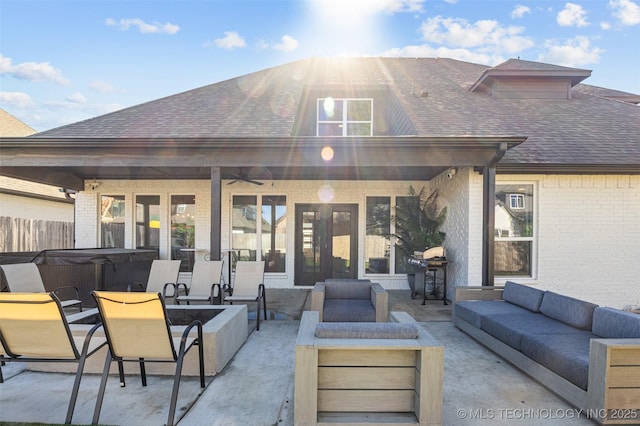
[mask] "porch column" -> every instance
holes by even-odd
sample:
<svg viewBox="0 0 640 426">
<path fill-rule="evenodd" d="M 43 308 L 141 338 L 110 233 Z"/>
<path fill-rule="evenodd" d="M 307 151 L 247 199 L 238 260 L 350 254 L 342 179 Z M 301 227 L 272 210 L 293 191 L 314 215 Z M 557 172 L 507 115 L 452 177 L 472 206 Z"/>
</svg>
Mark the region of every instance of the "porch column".
<svg viewBox="0 0 640 426">
<path fill-rule="evenodd" d="M 483 227 L 482 250 L 482 286 L 492 286 L 494 282 L 495 256 L 494 244 L 495 214 L 495 196 L 496 166 L 483 166 Z"/>
<path fill-rule="evenodd" d="M 210 260 L 221 260 L 221 167 L 211 167 L 211 197 L 210 218 L 211 222 L 210 227 Z"/>
</svg>

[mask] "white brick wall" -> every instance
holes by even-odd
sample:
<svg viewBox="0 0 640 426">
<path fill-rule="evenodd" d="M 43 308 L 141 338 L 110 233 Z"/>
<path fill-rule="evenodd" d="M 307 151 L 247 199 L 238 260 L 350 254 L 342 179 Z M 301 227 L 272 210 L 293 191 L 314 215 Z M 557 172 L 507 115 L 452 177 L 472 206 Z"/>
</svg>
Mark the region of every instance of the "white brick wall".
<svg viewBox="0 0 640 426">
<path fill-rule="evenodd" d="M 607 305 L 620 307 L 629 304 L 640 304 L 640 176 L 498 175 L 497 181 L 527 181 L 536 183 L 538 238 L 536 276 L 532 279 L 519 281 Z M 267 181 L 262 187 L 240 182 L 233 185 L 222 184 L 222 225 L 221 248 L 230 247 L 230 218 L 232 195 L 240 194 L 287 195 L 288 218 L 294 218 L 295 203 L 321 203 L 319 192 L 323 187 L 334 197 L 327 202 L 359 204 L 358 250 L 361 259 L 364 253 L 365 201 L 367 196 L 406 195 L 410 184 L 416 188 L 439 189 L 442 204 L 448 206 L 448 217 L 445 225 L 447 253 L 451 261 L 448 271 L 450 288 L 456 285 L 481 285 L 482 264 L 482 176 L 469 169 L 460 168 L 453 180 L 440 176 L 429 182 L 368 181 Z M 133 247 L 132 201 L 137 193 L 160 195 L 163 214 L 161 222 L 169 222 L 169 200 L 171 194 L 196 194 L 196 246 L 199 258 L 208 251 L 210 230 L 209 213 L 211 203 L 209 180 L 191 181 L 104 181 L 96 191 L 87 190 L 78 194 L 76 200 L 76 247 L 98 247 L 98 198 L 100 194 L 125 195 L 127 204 L 127 247 Z M 270 287 L 293 287 L 294 256 L 287 256 L 287 273 L 269 275 L 266 284 Z M 386 288 L 407 288 L 405 276 L 374 277 Z M 288 252 L 294 253 L 294 220 L 287 220 Z M 167 257 L 169 242 L 168 227 L 163 227 L 161 257 Z M 359 276 L 364 277 L 364 265 L 359 264 Z"/>
<path fill-rule="evenodd" d="M 498 181 L 537 181 L 537 223 L 538 237 L 536 278 L 530 280 L 514 280 L 607 306 L 622 307 L 631 304 L 640 304 L 640 216 L 640 177 L 617 175 L 606 176 L 525 175 L 521 176 L 498 176 Z"/>
</svg>

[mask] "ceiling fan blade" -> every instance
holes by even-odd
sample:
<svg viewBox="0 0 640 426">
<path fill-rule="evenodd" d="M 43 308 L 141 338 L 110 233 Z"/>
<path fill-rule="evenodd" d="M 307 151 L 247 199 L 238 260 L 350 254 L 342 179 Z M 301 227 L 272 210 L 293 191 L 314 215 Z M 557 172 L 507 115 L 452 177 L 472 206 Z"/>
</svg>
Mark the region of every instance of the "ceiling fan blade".
<svg viewBox="0 0 640 426">
<path fill-rule="evenodd" d="M 244 179 L 246 182 L 251 183 L 257 185 L 263 185 L 263 182 L 261 182 L 249 179 Z"/>
</svg>

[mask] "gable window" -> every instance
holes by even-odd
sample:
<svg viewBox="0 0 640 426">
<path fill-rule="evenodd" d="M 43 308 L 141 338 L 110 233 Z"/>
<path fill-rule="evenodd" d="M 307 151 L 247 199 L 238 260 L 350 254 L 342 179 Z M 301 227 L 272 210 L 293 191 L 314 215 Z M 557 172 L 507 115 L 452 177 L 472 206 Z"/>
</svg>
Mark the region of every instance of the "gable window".
<svg viewBox="0 0 640 426">
<path fill-rule="evenodd" d="M 326 98 L 319 98 L 317 102 L 317 136 L 332 136 L 336 137 L 347 136 L 372 136 L 373 132 L 373 99 L 336 99 L 328 97 Z"/>
<path fill-rule="evenodd" d="M 535 227 L 534 206 L 534 185 L 530 183 L 522 184 L 496 184 L 495 217 L 495 276 L 514 277 L 533 277 L 534 271 L 534 248 L 536 231 Z"/>
</svg>

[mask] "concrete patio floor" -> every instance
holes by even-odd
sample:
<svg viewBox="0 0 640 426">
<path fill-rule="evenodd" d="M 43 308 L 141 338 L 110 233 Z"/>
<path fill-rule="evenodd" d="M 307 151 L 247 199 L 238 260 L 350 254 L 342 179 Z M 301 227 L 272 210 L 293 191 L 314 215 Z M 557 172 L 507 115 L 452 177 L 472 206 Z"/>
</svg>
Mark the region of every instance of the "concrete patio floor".
<svg viewBox="0 0 640 426">
<path fill-rule="evenodd" d="M 294 348 L 301 312 L 310 306 L 309 290 L 267 290 L 267 304 L 270 319 L 261 323 L 260 331 L 252 331 L 247 341 L 221 373 L 214 377 L 208 377 L 205 390 L 201 390 L 197 378 L 183 378 L 178 399 L 177 417 L 179 425 L 293 425 Z M 449 306 L 443 306 L 441 301 L 429 301 L 422 307 L 422 299 L 410 300 L 408 291 L 390 291 L 390 310 L 402 310 L 411 314 L 422 326 L 445 346 L 443 425 L 589 425 L 593 423 L 559 398 L 453 326 Z M 38 373 L 25 370 L 24 364 L 11 363 L 3 367 L 6 382 L 0 385 L 0 422 L 63 423 L 73 378 L 71 374 Z M 142 388 L 134 366 L 128 366 L 127 386 L 121 389 L 115 376 L 109 380 L 100 419 L 102 425 L 161 425 L 166 423 L 172 380 L 168 377 L 149 376 L 147 388 Z M 99 382 L 98 375 L 84 375 L 73 419 L 73 424 L 90 424 Z M 255 314 L 250 316 L 249 325 L 255 325 Z"/>
</svg>

